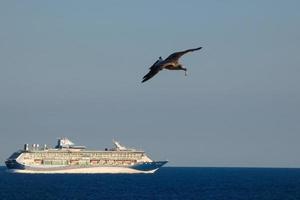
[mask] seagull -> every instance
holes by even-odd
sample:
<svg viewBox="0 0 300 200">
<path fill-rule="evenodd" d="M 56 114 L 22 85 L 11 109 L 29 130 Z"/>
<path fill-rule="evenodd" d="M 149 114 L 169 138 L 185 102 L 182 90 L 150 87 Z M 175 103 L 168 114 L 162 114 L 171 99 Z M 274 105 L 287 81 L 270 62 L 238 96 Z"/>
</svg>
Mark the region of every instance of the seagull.
<svg viewBox="0 0 300 200">
<path fill-rule="evenodd" d="M 187 75 L 187 68 L 184 68 L 182 64 L 179 63 L 179 58 L 185 54 L 189 52 L 200 50 L 203 47 L 197 47 L 199 48 L 188 49 L 184 51 L 176 52 L 170 55 L 164 60 L 160 56 L 159 59 L 148 69 L 150 70 L 143 78 L 142 83 L 150 79 L 154 76 L 160 71 L 164 69 L 173 70 L 181 70 L 185 71 L 185 75 Z"/>
</svg>

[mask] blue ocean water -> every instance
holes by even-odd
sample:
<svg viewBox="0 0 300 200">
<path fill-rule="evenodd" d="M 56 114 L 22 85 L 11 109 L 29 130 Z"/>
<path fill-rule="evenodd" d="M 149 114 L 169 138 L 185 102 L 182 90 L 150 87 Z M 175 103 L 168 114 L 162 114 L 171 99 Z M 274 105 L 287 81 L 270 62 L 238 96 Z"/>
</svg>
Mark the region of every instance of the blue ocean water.
<svg viewBox="0 0 300 200">
<path fill-rule="evenodd" d="M 31 199 L 29 200 L 39 199 L 43 200 L 66 199 L 78 200 L 85 199 L 153 199 L 169 200 L 174 199 L 221 200 L 300 200 L 300 169 L 284 169 L 262 168 L 197 168 L 175 167 L 164 167 L 154 174 L 137 174 L 133 175 L 119 174 L 61 174 L 48 175 L 42 174 L 15 174 L 7 173 L 5 167 L 0 167 L 0 200 Z"/>
</svg>

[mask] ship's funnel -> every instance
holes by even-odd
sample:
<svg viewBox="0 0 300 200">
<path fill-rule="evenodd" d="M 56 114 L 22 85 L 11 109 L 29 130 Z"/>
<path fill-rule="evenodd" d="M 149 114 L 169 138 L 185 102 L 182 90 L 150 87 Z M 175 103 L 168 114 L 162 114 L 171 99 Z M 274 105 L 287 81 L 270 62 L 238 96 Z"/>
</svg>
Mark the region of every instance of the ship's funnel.
<svg viewBox="0 0 300 200">
<path fill-rule="evenodd" d="M 123 146 L 118 142 L 114 140 L 113 141 L 113 142 L 118 150 L 124 151 L 128 149 L 124 146 Z"/>
<path fill-rule="evenodd" d="M 73 141 L 72 143 L 68 138 L 58 138 L 58 142 L 56 148 L 65 148 L 63 147 L 67 148 L 74 145 Z"/>
</svg>

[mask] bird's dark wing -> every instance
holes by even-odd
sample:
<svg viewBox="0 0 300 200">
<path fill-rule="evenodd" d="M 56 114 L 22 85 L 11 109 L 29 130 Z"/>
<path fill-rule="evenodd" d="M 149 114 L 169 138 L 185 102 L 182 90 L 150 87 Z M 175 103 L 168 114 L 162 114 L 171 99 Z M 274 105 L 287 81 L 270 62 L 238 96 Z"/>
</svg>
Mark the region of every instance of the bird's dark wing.
<svg viewBox="0 0 300 200">
<path fill-rule="evenodd" d="M 189 52 L 190 52 L 194 51 L 199 50 L 203 47 L 198 47 L 200 48 L 189 49 L 184 51 L 178 52 L 176 52 L 168 56 L 165 60 L 165 62 L 174 62 L 178 61 L 179 58 L 183 55 Z"/>
<path fill-rule="evenodd" d="M 154 65 L 150 67 L 150 71 L 143 77 L 142 83 L 150 79 L 154 76 L 162 69 L 161 66 L 162 65 Z"/>
<path fill-rule="evenodd" d="M 158 64 L 159 60 L 158 60 L 148 69 L 153 70 L 151 69 L 156 68 L 154 67 Z"/>
</svg>

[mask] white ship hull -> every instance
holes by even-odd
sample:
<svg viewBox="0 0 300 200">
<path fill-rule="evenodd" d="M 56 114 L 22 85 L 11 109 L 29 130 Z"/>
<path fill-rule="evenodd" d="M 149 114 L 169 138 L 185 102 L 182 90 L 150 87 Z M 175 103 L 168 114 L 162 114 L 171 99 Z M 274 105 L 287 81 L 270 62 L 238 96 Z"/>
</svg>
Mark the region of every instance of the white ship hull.
<svg viewBox="0 0 300 200">
<path fill-rule="evenodd" d="M 38 174 L 116 174 L 120 173 L 127 174 L 133 174 L 142 173 L 146 174 L 150 173 L 154 173 L 157 169 L 156 169 L 149 171 L 143 171 L 129 168 L 123 167 L 95 167 L 91 168 L 82 168 L 72 169 L 58 170 L 52 171 L 54 170 L 45 170 L 41 171 L 22 169 L 9 169 L 8 172 L 15 173 L 19 173 Z"/>
</svg>

